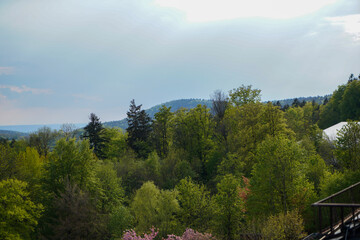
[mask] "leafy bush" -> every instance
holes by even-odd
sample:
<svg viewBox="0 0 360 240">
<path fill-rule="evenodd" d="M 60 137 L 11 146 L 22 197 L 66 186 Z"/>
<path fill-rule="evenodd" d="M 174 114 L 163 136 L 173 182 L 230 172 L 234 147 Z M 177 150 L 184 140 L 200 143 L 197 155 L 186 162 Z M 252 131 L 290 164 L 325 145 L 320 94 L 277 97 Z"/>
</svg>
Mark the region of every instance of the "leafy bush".
<svg viewBox="0 0 360 240">
<path fill-rule="evenodd" d="M 281 213 L 277 215 L 270 216 L 265 223 L 262 229 L 262 234 L 264 239 L 269 240 L 297 240 L 302 238 L 306 236 L 304 232 L 304 227 L 303 220 L 299 214 L 295 209 L 294 211 L 290 211 L 286 213 Z"/>
</svg>

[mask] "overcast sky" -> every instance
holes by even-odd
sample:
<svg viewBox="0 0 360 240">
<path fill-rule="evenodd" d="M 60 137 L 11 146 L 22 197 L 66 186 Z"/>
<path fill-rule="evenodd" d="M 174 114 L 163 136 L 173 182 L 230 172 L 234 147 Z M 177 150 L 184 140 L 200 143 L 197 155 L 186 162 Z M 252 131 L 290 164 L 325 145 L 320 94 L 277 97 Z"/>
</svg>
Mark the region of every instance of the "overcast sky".
<svg viewBox="0 0 360 240">
<path fill-rule="evenodd" d="M 151 0 L 0 0 L 0 125 L 67 123 L 86 123 L 91 112 L 96 113 L 103 122 L 125 118 L 131 99 L 145 108 L 172 100 L 184 98 L 208 98 L 217 88 L 226 92 L 242 85 L 249 85 L 262 90 L 262 100 L 271 100 L 305 96 L 325 95 L 333 92 L 338 85 L 346 83 L 350 73 L 360 74 L 360 0 L 355 0 Z"/>
</svg>

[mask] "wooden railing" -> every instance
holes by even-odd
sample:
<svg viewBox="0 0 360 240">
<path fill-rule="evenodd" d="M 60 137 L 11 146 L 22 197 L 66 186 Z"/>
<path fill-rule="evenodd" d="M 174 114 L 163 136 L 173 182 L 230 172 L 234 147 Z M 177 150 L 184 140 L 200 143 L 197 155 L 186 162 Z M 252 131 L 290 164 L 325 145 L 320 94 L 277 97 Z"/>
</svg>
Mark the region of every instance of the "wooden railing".
<svg viewBox="0 0 360 240">
<path fill-rule="evenodd" d="M 338 236 L 346 234 L 345 233 L 344 229 L 349 228 L 349 226 L 355 227 L 360 221 L 359 219 L 360 215 L 360 182 L 357 183 L 315 203 L 312 204 L 312 206 L 317 208 L 317 225 L 320 236 L 329 237 L 333 237 Z"/>
</svg>

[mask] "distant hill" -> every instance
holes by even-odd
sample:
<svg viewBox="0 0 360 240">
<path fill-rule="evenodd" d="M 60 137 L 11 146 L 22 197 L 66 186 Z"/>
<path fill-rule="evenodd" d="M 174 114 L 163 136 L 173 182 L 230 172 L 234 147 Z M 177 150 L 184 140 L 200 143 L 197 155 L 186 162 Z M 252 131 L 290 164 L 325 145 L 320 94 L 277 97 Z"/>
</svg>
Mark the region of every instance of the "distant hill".
<svg viewBox="0 0 360 240">
<path fill-rule="evenodd" d="M 322 96 L 303 97 L 299 97 L 297 98 L 299 102 L 304 102 L 302 101 L 308 102 L 312 102 L 313 100 L 317 103 L 321 105 L 327 97 L 328 100 L 330 100 L 331 96 L 331 94 L 328 95 Z M 287 105 L 291 106 L 293 102 L 296 98 L 289 98 L 291 99 L 276 100 L 270 101 L 274 104 L 278 101 L 280 102 L 281 106 L 283 106 Z"/>
<path fill-rule="evenodd" d="M 212 102 L 211 100 L 199 99 L 181 99 L 179 100 L 175 100 L 160 104 L 145 110 L 149 115 L 151 119 L 153 119 L 155 114 L 156 113 L 157 113 L 162 105 L 164 105 L 167 107 L 171 107 L 172 112 L 176 111 L 182 107 L 189 109 L 191 109 L 195 107 L 199 104 L 205 105 L 210 108 L 212 107 Z M 314 100 L 317 104 L 322 104 L 326 98 L 330 99 L 331 95 L 324 95 L 326 96 L 303 97 L 299 97 L 297 98 L 300 102 L 304 101 L 307 102 L 311 102 Z M 105 122 L 103 123 L 105 127 L 119 127 L 123 129 L 125 129 L 128 127 L 126 117 L 125 119 L 114 121 Z M 295 99 L 296 98 L 289 98 L 291 99 L 277 100 L 270 101 L 275 104 L 278 100 L 282 106 L 286 105 L 287 103 L 290 107 L 291 105 Z"/>
<path fill-rule="evenodd" d="M 172 113 L 183 107 L 189 109 L 195 108 L 199 104 L 205 105 L 210 108 L 212 107 L 212 101 L 204 99 L 181 99 L 171 101 L 161 104 L 157 105 L 145 110 L 151 118 L 154 118 L 155 113 L 157 113 L 162 105 L 164 105 L 167 107 L 171 107 Z M 3 136 L 15 136 L 25 136 L 30 133 L 37 131 L 40 127 L 47 126 L 54 130 L 59 130 L 62 124 L 48 124 L 46 125 L 22 125 L 4 126 L 0 126 L 0 137 Z M 308 102 L 314 101 L 319 104 L 322 104 L 326 98 L 330 99 L 331 95 L 324 95 L 326 96 L 303 97 L 296 98 L 301 102 L 303 101 Z M 123 129 L 127 129 L 127 122 L 126 117 L 125 119 L 114 121 L 105 122 L 103 123 L 105 127 L 119 127 Z M 288 104 L 290 107 L 295 98 L 289 98 L 291 99 L 277 100 L 270 101 L 275 104 L 278 100 L 282 106 Z M 87 125 L 86 124 L 74 124 L 80 129 Z M 14 138 L 12 137 L 6 137 L 9 138 Z"/>
<path fill-rule="evenodd" d="M 35 132 L 40 128 L 46 126 L 52 129 L 53 130 L 60 130 L 62 124 L 46 124 L 40 125 L 42 124 L 39 124 L 35 125 L 8 125 L 0 126 L 0 130 L 17 131 L 17 132 L 26 133 L 30 133 Z M 83 123 L 78 123 L 80 124 L 73 124 L 77 127 L 75 128 L 82 128 L 87 124 Z"/>
<path fill-rule="evenodd" d="M 182 99 L 178 100 L 175 100 L 160 104 L 145 110 L 146 112 L 150 117 L 152 120 L 154 117 L 155 113 L 157 113 L 161 107 L 161 106 L 165 105 L 167 107 L 171 107 L 171 111 L 174 112 L 183 107 L 184 108 L 190 109 L 194 108 L 199 104 L 205 105 L 210 108 L 211 108 L 212 104 L 211 100 L 197 99 Z M 128 127 L 126 118 L 118 121 L 114 121 L 106 122 L 105 121 L 104 126 L 109 127 L 119 127 L 123 129 L 125 129 Z"/>
<path fill-rule="evenodd" d="M 1 138 L 6 139 L 15 139 L 15 140 L 20 138 L 23 137 L 28 136 L 28 134 L 26 133 L 14 131 L 6 130 L 0 130 L 0 140 Z"/>
</svg>

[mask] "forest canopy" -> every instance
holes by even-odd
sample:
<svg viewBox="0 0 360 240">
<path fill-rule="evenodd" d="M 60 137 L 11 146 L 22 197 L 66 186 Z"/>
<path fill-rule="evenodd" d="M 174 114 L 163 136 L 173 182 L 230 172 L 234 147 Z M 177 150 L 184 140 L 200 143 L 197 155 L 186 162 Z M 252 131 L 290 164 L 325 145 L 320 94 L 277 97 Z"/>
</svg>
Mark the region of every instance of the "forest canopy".
<svg viewBox="0 0 360 240">
<path fill-rule="evenodd" d="M 320 103 L 295 100 L 289 105 L 261 101 L 261 90 L 242 85 L 227 92 L 215 91 L 211 100 L 211 107 L 199 104 L 193 108 L 180 108 L 172 111 L 171 107 L 163 105 L 151 116 L 132 100 L 127 115 L 127 130 L 104 126 L 96 114 L 91 112 L 88 125 L 81 131 L 65 125 L 61 131 L 55 131 L 44 127 L 26 137 L 15 140 L 3 139 L 0 144 L 0 239 L 176 239 L 242 239 L 298 239 L 316 230 L 314 224 L 314 213 L 310 206 L 314 202 L 360 180 L 360 79 L 352 78 L 345 84 L 338 87 L 327 101 Z M 341 121 L 349 121 L 347 125 L 339 131 L 337 140 L 331 142 L 322 134 L 322 130 Z"/>
</svg>

